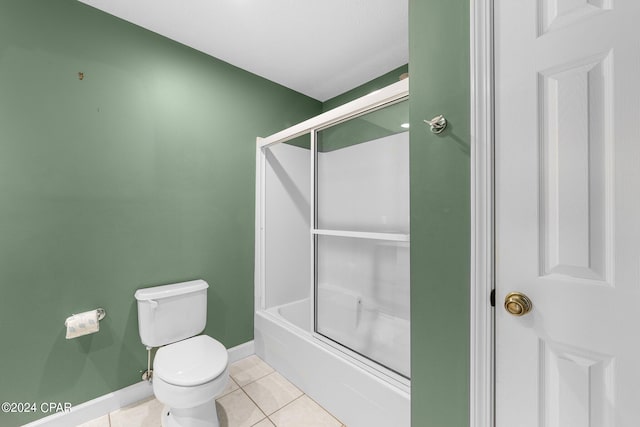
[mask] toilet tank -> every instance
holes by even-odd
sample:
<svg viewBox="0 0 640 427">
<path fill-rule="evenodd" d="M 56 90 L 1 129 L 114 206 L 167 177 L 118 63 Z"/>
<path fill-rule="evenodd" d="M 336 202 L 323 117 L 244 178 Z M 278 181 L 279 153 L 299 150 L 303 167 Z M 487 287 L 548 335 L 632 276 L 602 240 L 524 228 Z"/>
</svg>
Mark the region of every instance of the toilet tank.
<svg viewBox="0 0 640 427">
<path fill-rule="evenodd" d="M 142 343 L 148 347 L 157 347 L 179 341 L 199 334 L 204 330 L 206 323 L 207 301 L 207 289 L 209 285 L 203 279 L 186 282 L 138 289 L 134 295 L 137 301 L 138 309 L 138 322 L 139 332 Z"/>
</svg>

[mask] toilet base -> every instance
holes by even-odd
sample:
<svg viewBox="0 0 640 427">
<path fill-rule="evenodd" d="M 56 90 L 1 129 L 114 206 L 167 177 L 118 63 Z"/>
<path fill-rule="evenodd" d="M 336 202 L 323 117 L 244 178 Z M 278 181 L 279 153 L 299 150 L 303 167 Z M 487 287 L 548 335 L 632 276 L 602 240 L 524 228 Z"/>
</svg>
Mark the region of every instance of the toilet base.
<svg viewBox="0 0 640 427">
<path fill-rule="evenodd" d="M 162 427 L 220 427 L 216 407 L 215 399 L 193 408 L 179 409 L 175 408 L 171 409 L 166 405 L 164 405 L 161 419 Z"/>
</svg>

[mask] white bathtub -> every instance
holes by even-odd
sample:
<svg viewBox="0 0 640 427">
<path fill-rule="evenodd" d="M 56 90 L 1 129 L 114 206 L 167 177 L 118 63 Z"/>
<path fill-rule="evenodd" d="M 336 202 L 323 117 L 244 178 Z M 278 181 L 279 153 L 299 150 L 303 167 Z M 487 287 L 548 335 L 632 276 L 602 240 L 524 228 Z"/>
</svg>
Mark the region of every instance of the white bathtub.
<svg viewBox="0 0 640 427">
<path fill-rule="evenodd" d="M 278 307 L 255 312 L 254 335 L 256 354 L 276 369 L 298 387 L 350 427 L 410 427 L 410 398 L 409 387 L 326 343 L 310 334 L 309 300 L 305 299 Z"/>
</svg>

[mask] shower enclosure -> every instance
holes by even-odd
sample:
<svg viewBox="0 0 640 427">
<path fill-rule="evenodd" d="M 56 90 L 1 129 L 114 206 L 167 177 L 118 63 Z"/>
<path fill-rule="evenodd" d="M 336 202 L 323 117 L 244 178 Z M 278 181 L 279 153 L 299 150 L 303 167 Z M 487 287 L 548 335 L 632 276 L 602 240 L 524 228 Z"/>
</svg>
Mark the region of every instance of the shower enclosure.
<svg viewBox="0 0 640 427">
<path fill-rule="evenodd" d="M 350 426 L 409 425 L 410 349 L 409 317 L 409 191 L 408 78 L 407 79 L 266 138 L 258 138 L 256 206 L 256 306 L 255 333 L 256 353 L 273 365 L 298 386 Z"/>
</svg>

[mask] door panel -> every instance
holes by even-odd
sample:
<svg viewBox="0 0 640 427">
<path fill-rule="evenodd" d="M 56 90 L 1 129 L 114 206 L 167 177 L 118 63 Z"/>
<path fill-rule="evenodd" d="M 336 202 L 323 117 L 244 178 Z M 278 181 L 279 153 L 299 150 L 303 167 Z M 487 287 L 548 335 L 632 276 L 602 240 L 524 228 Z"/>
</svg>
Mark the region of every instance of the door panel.
<svg viewBox="0 0 640 427">
<path fill-rule="evenodd" d="M 634 306 L 640 299 L 640 89 L 640 2 L 595 0 L 543 0 L 528 2 L 495 0 L 496 142 L 496 426 L 530 426 L 582 427 L 637 426 L 640 415 L 640 367 L 640 311 Z M 533 301 L 533 312 L 519 318 L 509 314 L 500 304 L 512 290 L 526 294 Z"/>
</svg>

